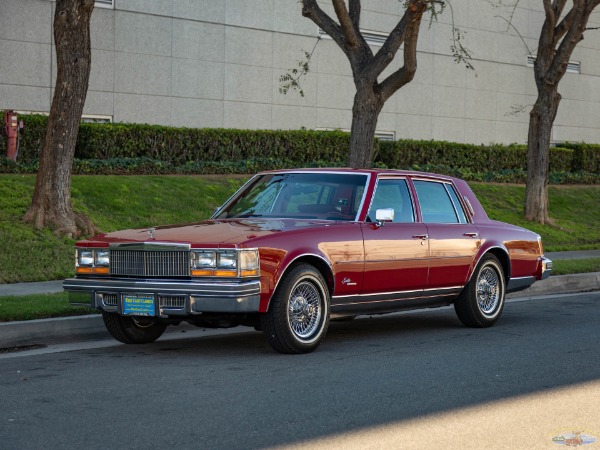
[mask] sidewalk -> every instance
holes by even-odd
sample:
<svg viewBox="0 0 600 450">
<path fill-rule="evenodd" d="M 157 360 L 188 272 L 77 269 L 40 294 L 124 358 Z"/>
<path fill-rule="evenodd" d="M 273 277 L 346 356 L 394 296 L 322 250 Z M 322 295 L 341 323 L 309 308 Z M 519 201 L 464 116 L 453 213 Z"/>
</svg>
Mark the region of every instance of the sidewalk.
<svg viewBox="0 0 600 450">
<path fill-rule="evenodd" d="M 548 252 L 544 255 L 553 261 L 558 260 L 588 259 L 591 258 L 600 258 L 600 250 L 585 250 L 581 251 L 574 251 L 552 252 Z"/>
</svg>

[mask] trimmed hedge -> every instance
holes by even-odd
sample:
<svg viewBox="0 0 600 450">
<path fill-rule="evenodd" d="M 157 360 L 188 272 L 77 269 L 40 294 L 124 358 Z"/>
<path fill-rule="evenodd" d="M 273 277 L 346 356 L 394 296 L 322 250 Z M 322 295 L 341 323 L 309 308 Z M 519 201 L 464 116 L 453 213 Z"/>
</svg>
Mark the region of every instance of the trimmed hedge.
<svg viewBox="0 0 600 450">
<path fill-rule="evenodd" d="M 73 165 L 73 175 L 141 175 L 192 174 L 253 174 L 259 171 L 300 167 L 304 166 L 289 159 L 279 159 L 269 158 L 232 161 L 196 161 L 177 166 L 168 162 L 141 157 L 143 158 L 117 158 L 105 160 L 90 159 L 86 160 L 75 159 Z M 527 174 L 524 169 L 482 170 L 478 171 L 462 168 L 453 168 L 446 165 L 425 164 L 406 167 L 410 169 L 454 176 L 470 181 L 509 183 L 525 183 Z M 600 184 L 600 174 L 585 172 L 567 172 L 555 171 L 549 173 L 549 183 L 554 184 Z M 35 174 L 38 169 L 37 161 L 30 163 L 14 162 L 4 157 L 0 157 L 0 173 L 24 173 Z M 311 167 L 322 167 L 343 166 L 343 163 L 333 164 L 328 161 L 319 160 L 311 163 Z M 379 164 L 374 164 L 374 167 L 384 167 Z"/>
<path fill-rule="evenodd" d="M 349 134 L 341 131 L 277 130 L 193 129 L 140 124 L 109 124 L 81 123 L 72 173 L 89 174 L 251 173 L 261 170 L 287 167 L 320 166 L 344 166 L 346 162 Z M 527 150 L 525 145 L 475 145 L 436 141 L 401 140 L 393 142 L 377 141 L 373 166 L 387 168 L 411 168 L 456 175 L 469 180 L 522 182 L 525 175 Z M 552 148 L 550 152 L 551 182 L 596 183 L 600 172 L 600 145 L 578 144 L 566 144 L 560 148 Z M 1 158 L 0 173 L 34 173 L 37 169 L 37 161 L 48 117 L 41 115 L 22 115 L 26 127 L 21 137 L 21 147 L 17 164 Z M 5 155 L 5 140 L 0 138 L 0 155 Z"/>
<path fill-rule="evenodd" d="M 449 167 L 467 169 L 475 172 L 526 169 L 527 157 L 527 146 L 514 144 L 507 146 L 502 145 L 480 146 L 440 141 L 428 141 L 400 140 L 393 142 L 379 142 L 379 152 L 375 159 L 375 163 L 389 167 L 406 167 L 428 165 L 444 165 Z M 550 152 L 550 171 L 570 171 L 573 166 L 574 150 L 565 148 L 552 148 Z"/>
</svg>

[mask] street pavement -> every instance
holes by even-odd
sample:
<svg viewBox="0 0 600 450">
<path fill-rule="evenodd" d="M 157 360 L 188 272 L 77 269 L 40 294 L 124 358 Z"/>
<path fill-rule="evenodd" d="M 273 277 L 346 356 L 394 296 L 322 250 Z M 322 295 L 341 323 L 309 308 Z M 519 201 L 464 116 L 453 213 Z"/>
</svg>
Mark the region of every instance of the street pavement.
<svg viewBox="0 0 600 450">
<path fill-rule="evenodd" d="M 0 355 L 0 449 L 53 449 L 160 448 L 228 450 L 243 449 L 478 449 L 558 449 L 561 439 L 577 432 L 597 442 L 577 448 L 600 449 L 600 424 L 597 405 L 600 398 L 600 307 L 600 292 L 509 300 L 499 324 L 486 330 L 463 327 L 450 307 L 331 323 L 326 339 L 316 352 L 304 355 L 281 355 L 271 350 L 261 333 L 251 331 L 196 337 L 187 334 L 145 345 L 124 345 L 110 340 L 80 343 Z"/>
<path fill-rule="evenodd" d="M 38 342 L 51 343 L 58 343 L 70 341 L 78 341 L 103 337 L 107 335 L 102 319 L 99 315 L 92 315 L 38 320 L 0 323 L 0 349 L 10 347 L 30 345 Z M 519 298 L 528 298 L 543 295 L 596 291 L 600 291 L 600 272 L 593 273 L 553 276 L 542 282 L 536 282 L 530 289 L 507 295 L 508 299 Z M 62 292 L 62 280 L 42 282 L 5 284 L 0 284 L 0 296 L 19 296 Z M 580 259 L 600 257 L 600 250 L 587 250 L 585 251 L 559 252 L 550 252 L 545 255 L 553 260 L 568 259 Z M 196 328 L 188 325 L 184 325 L 177 327 L 169 327 L 167 331 L 176 333 L 185 332 L 191 332 Z"/>
</svg>

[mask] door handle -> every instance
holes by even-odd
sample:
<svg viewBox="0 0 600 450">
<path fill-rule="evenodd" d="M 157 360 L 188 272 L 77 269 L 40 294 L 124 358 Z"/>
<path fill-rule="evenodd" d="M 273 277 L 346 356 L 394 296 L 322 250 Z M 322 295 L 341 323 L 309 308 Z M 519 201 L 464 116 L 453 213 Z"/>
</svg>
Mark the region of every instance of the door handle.
<svg viewBox="0 0 600 450">
<path fill-rule="evenodd" d="M 476 232 L 470 232 L 462 234 L 467 237 L 475 238 L 478 237 L 478 233 Z"/>
<path fill-rule="evenodd" d="M 426 240 L 428 239 L 428 235 L 427 234 L 424 234 L 420 235 L 413 235 L 412 237 L 416 239 Z"/>
</svg>

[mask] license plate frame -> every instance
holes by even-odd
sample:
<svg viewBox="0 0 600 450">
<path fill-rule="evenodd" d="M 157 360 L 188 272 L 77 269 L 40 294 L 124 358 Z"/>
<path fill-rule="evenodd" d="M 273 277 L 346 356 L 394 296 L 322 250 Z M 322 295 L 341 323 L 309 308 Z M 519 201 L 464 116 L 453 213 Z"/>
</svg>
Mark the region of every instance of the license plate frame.
<svg viewBox="0 0 600 450">
<path fill-rule="evenodd" d="M 156 316 L 156 311 L 155 298 L 154 294 L 124 294 L 122 298 L 122 305 L 123 315 L 130 316 L 134 315 L 137 316 Z"/>
</svg>

